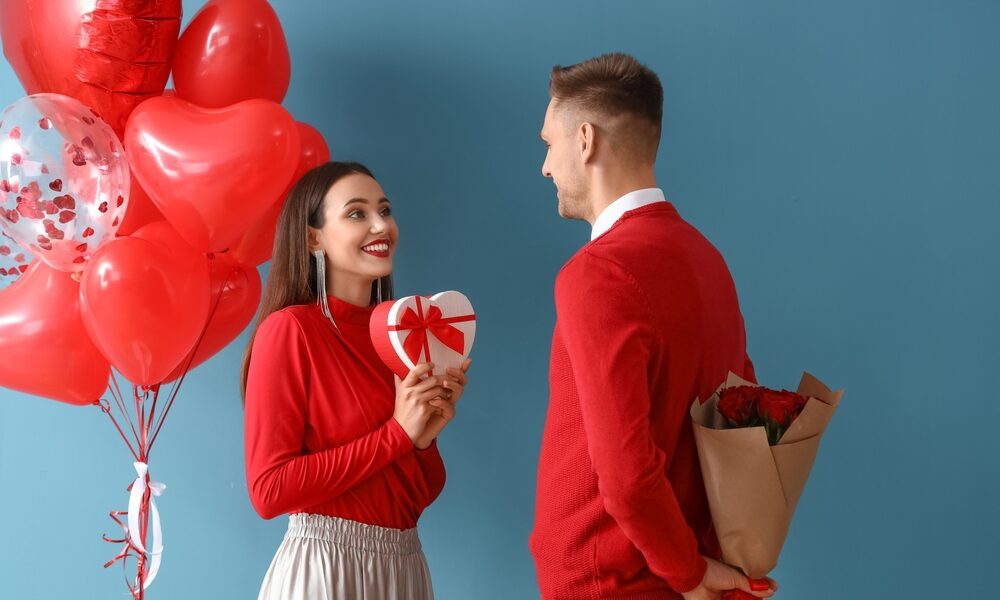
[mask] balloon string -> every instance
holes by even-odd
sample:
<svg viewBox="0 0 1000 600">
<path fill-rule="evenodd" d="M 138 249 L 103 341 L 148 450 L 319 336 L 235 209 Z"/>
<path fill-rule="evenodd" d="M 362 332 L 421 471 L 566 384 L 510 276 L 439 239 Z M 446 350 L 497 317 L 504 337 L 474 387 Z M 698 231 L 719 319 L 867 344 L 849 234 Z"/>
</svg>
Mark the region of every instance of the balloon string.
<svg viewBox="0 0 1000 600">
<path fill-rule="evenodd" d="M 110 379 L 112 385 L 108 388 L 115 401 L 123 418 L 127 421 L 131 429 L 137 445 L 139 444 L 140 438 L 133 420 L 125 407 L 124 398 L 119 387 L 117 379 L 112 371 Z"/>
<path fill-rule="evenodd" d="M 127 511 L 116 510 L 109 513 L 110 518 L 123 529 L 125 536 L 121 539 L 111 538 L 105 534 L 101 536 L 105 542 L 124 545 L 121 551 L 113 558 L 104 564 L 104 568 L 110 568 L 116 561 L 121 561 L 125 579 L 125 583 L 134 600 L 142 600 L 144 596 L 145 565 L 146 561 L 145 555 L 133 544 L 128 533 L 127 525 L 120 520 L 119 516 L 127 516 Z M 129 580 L 127 560 L 134 557 L 137 563 L 137 575 L 133 581 Z"/>
<path fill-rule="evenodd" d="M 240 273 L 239 269 L 234 267 L 221 286 L 213 304 L 207 320 L 198 338 L 194 347 L 188 356 L 180 378 L 176 382 L 170 392 L 166 406 L 156 426 L 151 440 L 149 445 L 150 449 L 157 438 L 165 420 L 167 415 L 172 407 L 175 399 L 184 380 L 190 369 L 197 352 L 217 311 L 225 291 L 236 274 Z"/>
<path fill-rule="evenodd" d="M 138 424 L 138 428 L 140 435 L 139 448 L 141 461 L 143 457 L 143 451 L 145 447 L 147 428 L 144 407 L 140 398 L 138 385 L 132 385 L 132 398 Z"/>
<path fill-rule="evenodd" d="M 152 404 L 149 413 L 149 423 L 151 424 L 155 422 L 155 418 L 157 405 L 159 396 L 160 385 L 158 384 L 151 387 L 152 392 L 153 396 Z M 148 454 L 148 448 L 147 450 L 147 456 Z"/>
<path fill-rule="evenodd" d="M 94 402 L 96 403 L 105 414 L 107 414 L 117 431 L 118 431 L 129 450 L 137 461 L 139 460 L 139 456 L 128 439 L 124 431 L 120 426 L 114 416 L 111 412 L 110 405 L 106 400 L 101 399 Z"/>
</svg>

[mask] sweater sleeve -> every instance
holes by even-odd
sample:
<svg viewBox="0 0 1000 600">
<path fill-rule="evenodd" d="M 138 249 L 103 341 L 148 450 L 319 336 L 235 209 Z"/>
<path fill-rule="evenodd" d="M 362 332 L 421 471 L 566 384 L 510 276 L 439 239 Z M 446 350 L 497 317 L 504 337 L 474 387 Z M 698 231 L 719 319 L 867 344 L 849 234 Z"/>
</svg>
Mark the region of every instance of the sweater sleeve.
<svg viewBox="0 0 1000 600">
<path fill-rule="evenodd" d="M 255 335 L 247 380 L 245 411 L 245 445 L 247 478 L 250 497 L 255 510 L 265 519 L 321 503 L 350 489 L 414 449 L 412 442 L 393 417 L 373 431 L 341 446 L 316 453 L 306 453 L 304 444 L 308 415 L 309 359 L 304 332 L 293 315 L 279 311 L 266 318 Z"/>
<path fill-rule="evenodd" d="M 652 439 L 650 419 L 651 402 L 647 373 L 654 348 L 652 314 L 631 276 L 619 265 L 601 257 L 585 254 L 568 264 L 557 278 L 556 291 L 557 317 L 569 357 L 579 397 L 589 453 L 598 481 L 599 492 L 606 509 L 645 558 L 652 572 L 665 580 L 676 592 L 686 592 L 698 586 L 707 566 L 698 549 L 696 537 L 685 519 L 671 484 L 665 475 L 666 456 Z"/>
<path fill-rule="evenodd" d="M 428 448 L 422 450 L 416 449 L 415 454 L 418 463 L 426 479 L 427 498 L 424 500 L 428 506 L 439 496 L 445 485 L 446 477 L 446 472 L 442 457 L 441 457 L 436 438 Z"/>
</svg>

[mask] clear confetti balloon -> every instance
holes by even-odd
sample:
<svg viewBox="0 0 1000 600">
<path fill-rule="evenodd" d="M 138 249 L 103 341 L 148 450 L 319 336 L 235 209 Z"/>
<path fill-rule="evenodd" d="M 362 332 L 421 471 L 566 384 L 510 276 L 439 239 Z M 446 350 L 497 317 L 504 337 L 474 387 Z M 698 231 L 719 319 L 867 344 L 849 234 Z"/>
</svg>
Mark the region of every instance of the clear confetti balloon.
<svg viewBox="0 0 1000 600">
<path fill-rule="evenodd" d="M 23 248 L 4 232 L 0 231 L 0 290 L 6 288 L 18 278 L 23 273 L 27 270 L 33 258 L 32 254 Z"/>
<path fill-rule="evenodd" d="M 122 145 L 112 129 L 89 108 L 75 99 L 57 94 L 37 94 L 17 100 L 0 114 L 0 226 L 17 243 L 54 268 L 70 272 L 81 272 L 86 262 L 103 243 L 113 238 L 125 214 L 129 187 L 129 168 Z"/>
</svg>

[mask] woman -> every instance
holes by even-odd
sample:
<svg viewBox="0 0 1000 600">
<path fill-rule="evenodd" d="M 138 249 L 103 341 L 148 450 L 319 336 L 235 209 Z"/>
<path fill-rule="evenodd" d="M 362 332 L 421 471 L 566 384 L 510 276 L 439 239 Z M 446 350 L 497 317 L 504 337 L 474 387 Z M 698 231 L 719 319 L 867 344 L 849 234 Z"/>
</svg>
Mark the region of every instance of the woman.
<svg viewBox="0 0 1000 600">
<path fill-rule="evenodd" d="M 322 600 L 368 598 L 433 598 L 430 576 L 415 528 L 419 515 L 442 490 L 446 473 L 434 440 L 451 419 L 465 385 L 468 362 L 442 377 L 429 375 L 433 365 L 417 365 L 402 382 L 381 362 L 369 338 L 369 318 L 376 303 L 391 296 L 391 273 L 398 232 L 388 200 L 369 170 L 360 164 L 332 162 L 304 174 L 289 195 L 278 222 L 272 263 L 256 328 L 244 359 L 245 435 L 248 486 L 253 506 L 265 520 L 290 512 L 289 529 L 263 581 L 259 600 Z"/>
</svg>

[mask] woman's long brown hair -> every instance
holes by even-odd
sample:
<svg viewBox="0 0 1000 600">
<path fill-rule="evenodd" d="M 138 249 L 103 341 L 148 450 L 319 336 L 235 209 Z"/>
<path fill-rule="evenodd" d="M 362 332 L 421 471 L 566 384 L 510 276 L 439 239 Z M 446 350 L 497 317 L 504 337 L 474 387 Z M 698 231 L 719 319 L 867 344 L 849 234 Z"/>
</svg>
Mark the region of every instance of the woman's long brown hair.
<svg viewBox="0 0 1000 600">
<path fill-rule="evenodd" d="M 308 248 L 308 227 L 321 228 L 325 225 L 325 194 L 339 179 L 352 174 L 362 174 L 374 178 L 370 170 L 360 163 L 352 162 L 328 162 L 309 171 L 302 176 L 290 192 L 282 209 L 277 224 L 271 266 L 263 292 L 261 306 L 243 360 L 241 379 L 241 395 L 245 400 L 246 386 L 254 339 L 261 323 L 271 314 L 288 306 L 315 303 L 318 296 L 315 258 Z M 373 283 L 371 301 L 375 302 L 377 298 L 392 299 L 392 283 L 391 275 L 379 279 Z"/>
</svg>

